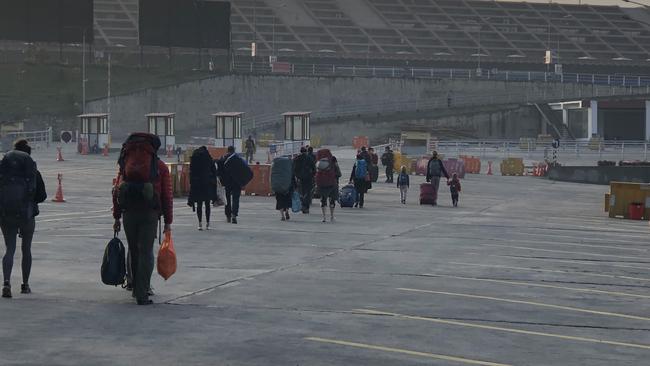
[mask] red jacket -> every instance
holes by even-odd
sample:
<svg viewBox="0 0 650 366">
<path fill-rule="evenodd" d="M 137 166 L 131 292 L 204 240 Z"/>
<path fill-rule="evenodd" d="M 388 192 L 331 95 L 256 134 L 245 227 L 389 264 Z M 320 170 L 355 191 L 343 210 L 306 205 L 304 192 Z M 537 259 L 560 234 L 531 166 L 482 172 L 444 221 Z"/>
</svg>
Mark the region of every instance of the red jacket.
<svg viewBox="0 0 650 366">
<path fill-rule="evenodd" d="M 171 177 L 167 166 L 164 162 L 159 160 L 158 163 L 158 170 L 159 176 L 153 183 L 155 192 L 158 193 L 160 200 L 161 214 L 164 218 L 164 223 L 171 226 L 173 219 L 173 197 Z M 117 189 L 113 189 L 113 217 L 117 220 L 121 219 L 122 212 L 118 204 L 118 194 Z M 118 187 L 122 181 L 122 177 L 119 172 L 116 180 L 115 187 Z"/>
</svg>

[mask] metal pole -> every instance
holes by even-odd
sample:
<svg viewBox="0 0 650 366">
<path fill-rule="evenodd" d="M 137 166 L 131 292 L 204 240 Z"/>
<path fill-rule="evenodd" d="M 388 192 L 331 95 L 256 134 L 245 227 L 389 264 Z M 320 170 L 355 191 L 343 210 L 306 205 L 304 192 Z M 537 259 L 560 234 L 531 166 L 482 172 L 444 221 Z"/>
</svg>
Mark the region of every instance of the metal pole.
<svg viewBox="0 0 650 366">
<path fill-rule="evenodd" d="M 107 120 L 107 128 L 110 128 L 110 124 L 111 102 L 111 52 L 109 52 L 108 55 L 108 69 L 107 90 L 107 115 L 108 113 Z"/>
<path fill-rule="evenodd" d="M 644 143 L 644 161 L 647 161 L 648 149 L 648 144 L 646 143 Z"/>
<path fill-rule="evenodd" d="M 86 30 L 84 27 L 82 35 L 82 113 L 85 114 L 86 112 L 86 71 L 85 52 L 86 54 L 85 37 Z"/>
</svg>

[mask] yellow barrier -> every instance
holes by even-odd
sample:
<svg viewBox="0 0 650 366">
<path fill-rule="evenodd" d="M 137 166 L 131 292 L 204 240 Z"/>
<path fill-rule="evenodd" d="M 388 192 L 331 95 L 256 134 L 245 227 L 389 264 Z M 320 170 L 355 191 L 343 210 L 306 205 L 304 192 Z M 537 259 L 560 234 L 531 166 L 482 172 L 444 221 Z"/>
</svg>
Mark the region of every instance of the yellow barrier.
<svg viewBox="0 0 650 366">
<path fill-rule="evenodd" d="M 507 176 L 524 176 L 525 167 L 522 158 L 509 158 L 502 161 L 500 167 L 502 175 Z"/>
<path fill-rule="evenodd" d="M 167 163 L 170 172 L 170 176 L 172 181 L 172 185 L 173 193 L 174 197 L 181 197 L 188 196 L 190 191 L 189 163 Z"/>
<path fill-rule="evenodd" d="M 609 217 L 612 218 L 618 217 L 629 218 L 629 207 L 631 203 L 640 203 L 645 205 L 644 216 L 646 219 L 650 218 L 650 184 L 640 183 L 618 182 L 610 182 L 610 189 L 609 212 Z"/>
</svg>

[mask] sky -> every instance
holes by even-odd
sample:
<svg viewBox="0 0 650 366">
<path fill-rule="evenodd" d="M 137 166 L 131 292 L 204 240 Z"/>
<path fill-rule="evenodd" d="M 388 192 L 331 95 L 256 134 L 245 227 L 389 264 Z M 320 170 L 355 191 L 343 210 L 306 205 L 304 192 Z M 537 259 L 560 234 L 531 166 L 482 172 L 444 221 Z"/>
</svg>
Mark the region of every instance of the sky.
<svg viewBox="0 0 650 366">
<path fill-rule="evenodd" d="M 624 7 L 625 6 L 636 6 L 619 0 L 581 0 L 582 4 L 605 5 L 615 5 Z M 554 3 L 579 4 L 579 0 L 552 0 L 553 4 Z M 546 3 L 550 2 L 547 0 L 523 0 L 527 2 L 533 2 Z M 638 2 L 650 5 L 650 0 L 634 0 Z M 510 1 L 521 2 L 521 0 L 497 0 L 500 1 Z"/>
</svg>

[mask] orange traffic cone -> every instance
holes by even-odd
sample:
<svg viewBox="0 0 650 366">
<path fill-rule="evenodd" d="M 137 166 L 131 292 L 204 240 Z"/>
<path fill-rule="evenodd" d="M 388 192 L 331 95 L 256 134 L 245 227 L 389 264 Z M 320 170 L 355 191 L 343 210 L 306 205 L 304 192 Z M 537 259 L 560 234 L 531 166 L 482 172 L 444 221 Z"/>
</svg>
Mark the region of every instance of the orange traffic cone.
<svg viewBox="0 0 650 366">
<path fill-rule="evenodd" d="M 82 155 L 88 155 L 88 147 L 86 143 L 82 143 L 81 154 Z"/>
<path fill-rule="evenodd" d="M 57 147 L 57 150 L 58 152 L 56 161 L 59 162 L 65 161 L 64 160 L 64 159 L 62 155 L 62 147 Z"/>
<path fill-rule="evenodd" d="M 488 168 L 487 175 L 493 175 L 492 167 L 493 163 L 492 161 L 488 161 Z"/>
<path fill-rule="evenodd" d="M 61 203 L 66 202 L 63 195 L 62 184 L 62 174 L 58 174 L 57 178 L 58 182 L 58 186 L 57 191 L 55 197 L 52 201 L 52 202 Z"/>
<path fill-rule="evenodd" d="M 169 145 L 167 147 L 167 158 L 171 159 L 172 157 L 173 146 Z"/>
</svg>

